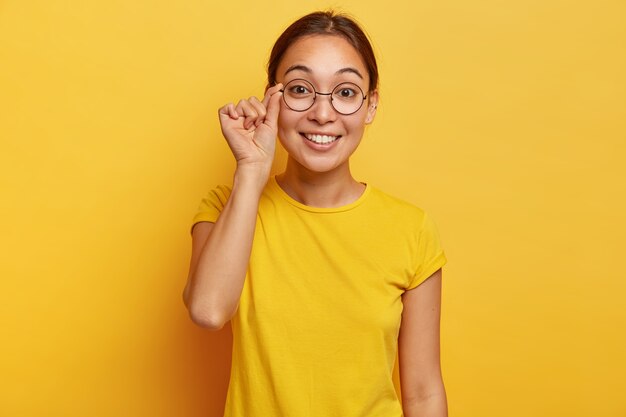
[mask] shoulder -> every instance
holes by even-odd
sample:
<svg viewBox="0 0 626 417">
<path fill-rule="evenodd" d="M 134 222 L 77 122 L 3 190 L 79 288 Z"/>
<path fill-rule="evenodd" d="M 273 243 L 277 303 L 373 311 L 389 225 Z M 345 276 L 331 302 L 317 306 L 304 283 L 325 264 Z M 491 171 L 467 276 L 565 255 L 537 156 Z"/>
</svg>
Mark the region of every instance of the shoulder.
<svg viewBox="0 0 626 417">
<path fill-rule="evenodd" d="M 372 185 L 371 192 L 371 205 L 384 216 L 395 219 L 399 221 L 409 222 L 418 226 L 422 224 L 426 214 L 424 209 L 415 204 L 390 194 Z"/>
<path fill-rule="evenodd" d="M 229 197 L 232 191 L 232 186 L 226 185 L 219 185 L 209 191 L 205 199 L 211 199 L 219 201 L 224 204 L 225 204 Z"/>
<path fill-rule="evenodd" d="M 209 190 L 202 199 L 200 203 L 199 211 L 205 210 L 209 208 L 213 208 L 221 210 L 225 205 L 232 191 L 232 187 L 227 185 L 217 185 L 217 186 Z"/>
<path fill-rule="evenodd" d="M 209 191 L 201 200 L 192 221 L 192 231 L 194 225 L 199 222 L 216 222 L 219 215 L 224 208 L 232 191 L 232 187 L 224 185 L 219 185 Z"/>
</svg>

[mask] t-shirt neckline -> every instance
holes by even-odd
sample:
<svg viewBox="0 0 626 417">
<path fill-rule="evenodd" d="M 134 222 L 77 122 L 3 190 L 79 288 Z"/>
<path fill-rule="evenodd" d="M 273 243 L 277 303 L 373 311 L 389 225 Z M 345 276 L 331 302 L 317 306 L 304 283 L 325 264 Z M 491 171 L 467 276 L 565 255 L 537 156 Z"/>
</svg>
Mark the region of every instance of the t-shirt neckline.
<svg viewBox="0 0 626 417">
<path fill-rule="evenodd" d="M 276 175 L 270 176 L 270 185 L 275 191 L 277 193 L 290 204 L 298 208 L 309 212 L 318 213 L 332 213 L 348 211 L 362 204 L 366 200 L 369 195 L 372 187 L 366 183 L 361 183 L 365 185 L 365 189 L 361 195 L 354 201 L 346 205 L 335 207 L 315 207 L 306 205 L 294 199 L 285 191 L 281 188 L 276 179 Z"/>
</svg>

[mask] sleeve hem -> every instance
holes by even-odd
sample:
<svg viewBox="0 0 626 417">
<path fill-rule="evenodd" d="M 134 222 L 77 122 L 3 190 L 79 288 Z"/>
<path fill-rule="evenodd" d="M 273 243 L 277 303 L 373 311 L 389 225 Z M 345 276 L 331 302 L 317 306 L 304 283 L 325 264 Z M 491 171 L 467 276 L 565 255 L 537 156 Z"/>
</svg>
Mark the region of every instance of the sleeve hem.
<svg viewBox="0 0 626 417">
<path fill-rule="evenodd" d="M 196 214 L 193 219 L 189 230 L 190 234 L 192 234 L 194 226 L 198 223 L 203 222 L 209 222 L 214 223 L 218 220 L 215 217 L 210 214 L 205 212 L 201 212 Z"/>
<path fill-rule="evenodd" d="M 447 259 L 444 252 L 442 251 L 435 257 L 431 261 L 423 270 L 419 275 L 414 276 L 412 280 L 406 290 L 412 289 L 418 286 L 435 272 L 442 267 L 447 263 Z"/>
</svg>

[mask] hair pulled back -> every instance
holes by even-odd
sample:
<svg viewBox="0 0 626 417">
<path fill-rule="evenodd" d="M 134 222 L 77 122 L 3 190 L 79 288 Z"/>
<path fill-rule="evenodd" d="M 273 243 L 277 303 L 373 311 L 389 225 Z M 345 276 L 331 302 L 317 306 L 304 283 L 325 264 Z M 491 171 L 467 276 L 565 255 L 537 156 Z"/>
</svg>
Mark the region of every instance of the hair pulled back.
<svg viewBox="0 0 626 417">
<path fill-rule="evenodd" d="M 369 91 L 376 90 L 378 83 L 378 70 L 375 56 L 369 40 L 361 27 L 348 15 L 329 10 L 314 12 L 299 18 L 288 27 L 275 42 L 268 61 L 268 86 L 276 85 L 276 72 L 282 58 L 290 46 L 302 37 L 314 35 L 330 35 L 341 36 L 351 44 L 361 56 L 369 74 Z"/>
</svg>

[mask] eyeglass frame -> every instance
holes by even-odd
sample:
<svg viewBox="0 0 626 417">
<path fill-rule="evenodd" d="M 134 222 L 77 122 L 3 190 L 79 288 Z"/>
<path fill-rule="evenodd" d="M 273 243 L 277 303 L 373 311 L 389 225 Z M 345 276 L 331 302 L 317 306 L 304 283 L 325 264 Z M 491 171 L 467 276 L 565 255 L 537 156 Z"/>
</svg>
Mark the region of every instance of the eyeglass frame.
<svg viewBox="0 0 626 417">
<path fill-rule="evenodd" d="M 309 81 L 305 79 L 299 78 L 295 78 L 286 83 L 285 83 L 284 87 L 295 81 L 303 81 L 312 86 L 314 95 L 311 105 L 305 109 L 301 110 L 297 110 L 290 107 L 285 98 L 284 91 L 285 93 L 285 87 L 279 90 L 283 95 L 282 97 L 285 104 L 290 110 L 297 112 L 303 112 L 307 111 L 313 107 L 316 101 L 317 95 L 330 96 L 330 103 L 333 109 L 338 113 L 342 115 L 346 116 L 354 114 L 360 110 L 368 96 L 363 91 L 361 87 L 354 83 L 350 82 L 342 82 L 338 84 L 328 93 L 323 93 L 316 90 L 314 85 Z M 345 113 L 341 112 L 334 106 L 333 101 L 334 100 L 332 96 L 334 92 L 337 88 L 344 84 L 350 84 L 356 86 L 362 94 L 362 100 L 358 108 L 354 111 L 350 113 Z"/>
</svg>

